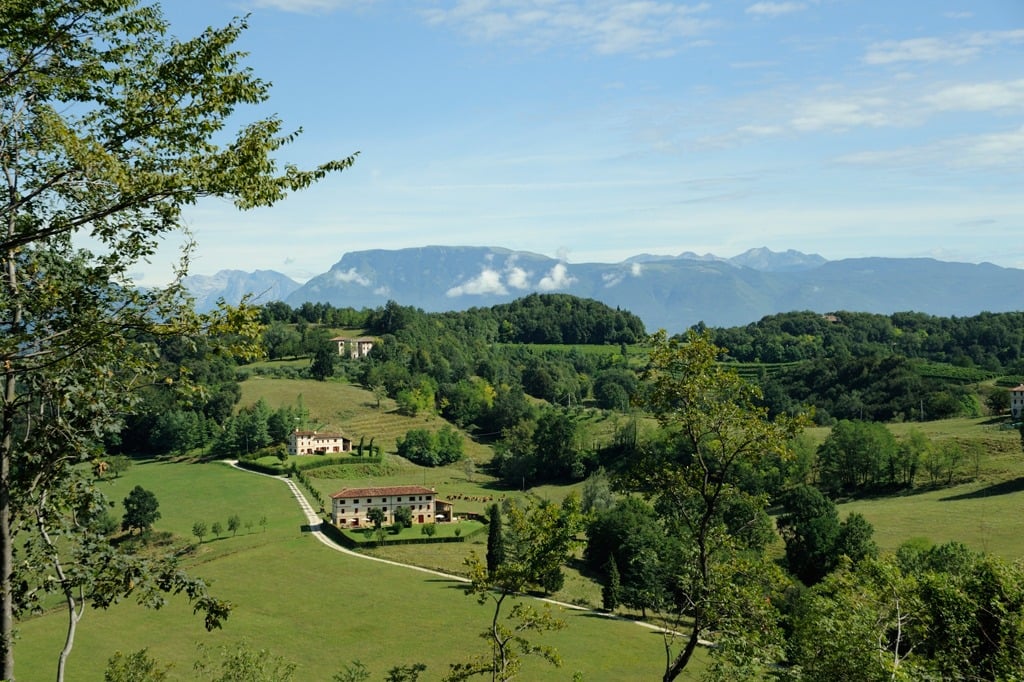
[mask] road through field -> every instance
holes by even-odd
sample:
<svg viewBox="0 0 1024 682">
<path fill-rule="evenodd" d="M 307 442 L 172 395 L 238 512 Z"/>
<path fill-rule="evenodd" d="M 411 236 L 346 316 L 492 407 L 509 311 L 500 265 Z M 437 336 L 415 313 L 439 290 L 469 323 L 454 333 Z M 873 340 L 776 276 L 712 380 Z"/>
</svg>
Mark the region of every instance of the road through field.
<svg viewBox="0 0 1024 682">
<path fill-rule="evenodd" d="M 470 582 L 467 578 L 417 566 L 371 556 L 350 550 L 335 543 L 320 530 L 322 520 L 296 484 L 291 478 L 253 471 L 239 466 L 237 460 L 225 460 L 226 463 L 241 471 L 252 474 L 274 478 L 283 482 L 288 486 L 309 523 L 303 528 L 330 549 L 361 559 L 374 561 L 434 575 L 455 581 L 466 583 Z M 641 621 L 629 619 L 574 604 L 541 597 L 533 597 L 541 601 L 574 611 L 586 611 L 599 616 L 616 619 L 629 620 L 642 627 L 661 632 L 667 632 L 662 627 Z M 701 641 L 702 646 L 710 643 Z"/>
</svg>

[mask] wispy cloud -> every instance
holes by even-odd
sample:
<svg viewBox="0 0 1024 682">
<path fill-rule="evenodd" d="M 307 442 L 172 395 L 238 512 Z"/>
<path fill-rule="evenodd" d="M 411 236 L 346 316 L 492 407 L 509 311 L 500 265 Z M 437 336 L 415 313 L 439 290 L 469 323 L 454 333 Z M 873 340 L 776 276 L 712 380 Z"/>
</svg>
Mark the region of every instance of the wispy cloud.
<svg viewBox="0 0 1024 682">
<path fill-rule="evenodd" d="M 945 88 L 933 94 L 924 97 L 923 102 L 935 109 L 945 111 L 985 111 L 1003 109 L 1024 108 L 1024 79 L 1014 81 L 990 82 L 957 85 Z"/>
<path fill-rule="evenodd" d="M 855 99 L 809 101 L 800 106 L 790 122 L 797 131 L 842 130 L 858 127 L 879 127 L 892 124 L 892 119 L 886 114 L 887 102 L 883 99 L 875 96 Z"/>
<path fill-rule="evenodd" d="M 306 14 L 320 14 L 342 9 L 349 9 L 373 4 L 376 0 L 255 0 L 256 7 L 268 7 L 287 12 Z"/>
<path fill-rule="evenodd" d="M 980 47 L 959 42 L 930 37 L 910 39 L 901 41 L 888 41 L 871 45 L 864 57 L 864 63 L 875 65 L 882 65 L 903 62 L 936 62 L 940 61 L 963 62 L 975 57 L 980 52 Z"/>
<path fill-rule="evenodd" d="M 907 168 L 923 168 L 934 169 L 940 167 L 957 170 L 969 169 L 998 168 L 1008 170 L 1024 171 L 1024 125 L 1017 129 L 976 135 L 967 135 L 939 141 L 928 145 L 910 146 L 894 149 L 859 152 L 838 157 L 835 162 L 850 165 Z"/>
<path fill-rule="evenodd" d="M 370 279 L 361 274 L 353 267 L 346 271 L 334 271 L 334 280 L 345 283 L 354 283 L 368 288 L 372 283 Z"/>
<path fill-rule="evenodd" d="M 802 11 L 808 6 L 800 2 L 758 2 L 747 7 L 745 12 L 750 15 L 766 17 L 775 17 Z"/>
<path fill-rule="evenodd" d="M 641 54 L 647 56 L 668 56 L 682 48 L 682 41 L 700 35 L 714 25 L 713 21 L 702 16 L 711 8 L 707 2 L 691 5 L 645 0 L 624 3 L 613 0 L 506 0 L 502 3 L 483 0 L 457 0 L 421 12 L 430 24 L 449 27 L 475 40 L 486 42 L 497 41 L 527 46 L 541 50 L 564 45 L 577 45 L 600 54 Z"/>
<path fill-rule="evenodd" d="M 884 65 L 905 62 L 944 62 L 961 63 L 977 57 L 984 49 L 1006 44 L 1024 42 L 1024 29 L 976 32 L 959 37 L 945 39 L 934 37 L 915 38 L 899 41 L 885 41 L 870 45 L 863 59 L 865 63 L 873 65 Z"/>
<path fill-rule="evenodd" d="M 637 277 L 641 276 L 643 269 L 642 263 L 637 262 L 633 262 L 627 270 L 619 270 L 602 274 L 602 280 L 606 288 L 610 288 L 616 286 L 626 279 L 627 276 Z"/>
</svg>

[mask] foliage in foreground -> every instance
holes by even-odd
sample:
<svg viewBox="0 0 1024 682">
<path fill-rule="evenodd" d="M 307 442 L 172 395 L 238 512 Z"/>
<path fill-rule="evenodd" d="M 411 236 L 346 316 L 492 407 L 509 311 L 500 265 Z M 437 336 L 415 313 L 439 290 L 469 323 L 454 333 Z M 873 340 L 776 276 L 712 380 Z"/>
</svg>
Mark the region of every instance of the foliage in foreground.
<svg viewBox="0 0 1024 682">
<path fill-rule="evenodd" d="M 769 420 L 758 390 L 716 361 L 720 351 L 706 336 L 691 332 L 682 343 L 661 333 L 654 336 L 641 404 L 658 418 L 664 432 L 661 441 L 643 445 L 619 480 L 623 489 L 639 491 L 652 502 L 664 535 L 679 548 L 653 567 L 668 578 L 663 582 L 655 581 L 648 607 L 667 620 L 665 682 L 676 679 L 688 665 L 700 640 L 713 639 L 719 664 L 738 671 L 772 665 L 780 653 L 781 633 L 772 597 L 785 583 L 776 566 L 754 544 L 759 536 L 741 532 L 764 516 L 765 497 L 742 490 L 737 483 L 744 468 L 762 469 L 777 454 L 787 459 L 789 445 L 802 423 L 783 415 Z"/>
<path fill-rule="evenodd" d="M 185 591 L 213 628 L 228 614 L 228 604 L 209 598 L 204 585 L 165 563 L 155 567 L 113 547 L 95 525 L 106 502 L 79 466 L 96 459 L 136 406 L 141 385 L 180 382 L 183 399 L 189 394 L 187 376 L 161 375 L 155 349 L 157 337 L 207 335 L 240 352 L 253 351 L 254 311 L 222 309 L 217 316 L 196 317 L 178 281 L 165 290 L 140 290 L 131 282 L 134 265 L 154 253 L 163 237 L 181 228 L 181 208 L 209 196 L 229 198 L 241 209 L 268 205 L 352 163 L 352 158 L 329 162 L 309 172 L 290 166 L 279 172 L 271 156 L 294 138 L 275 117 L 253 122 L 232 135 L 226 124 L 239 107 L 265 101 L 269 86 L 240 64 L 244 55 L 233 47 L 246 25 L 240 20 L 185 41 L 173 37 L 157 6 L 143 6 L 136 0 L 79 0 L 75 2 L 5 2 L 0 5 L 0 172 L 4 186 L 0 207 L 0 497 L 0 679 L 15 679 L 13 640 L 15 618 L 34 610 L 45 592 L 60 594 L 69 615 L 67 637 L 58 657 L 57 680 L 62 680 L 85 602 L 102 607 L 129 596 L 158 607 L 163 592 Z M 187 245 L 176 276 L 184 275 L 191 246 Z M 75 247 L 84 240 L 97 245 L 95 252 Z"/>
</svg>

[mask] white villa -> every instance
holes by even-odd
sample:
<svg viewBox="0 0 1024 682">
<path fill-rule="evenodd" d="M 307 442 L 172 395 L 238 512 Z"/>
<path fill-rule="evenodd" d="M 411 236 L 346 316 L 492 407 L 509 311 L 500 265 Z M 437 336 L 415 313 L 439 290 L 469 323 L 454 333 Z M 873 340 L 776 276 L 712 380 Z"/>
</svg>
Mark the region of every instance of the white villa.
<svg viewBox="0 0 1024 682">
<path fill-rule="evenodd" d="M 339 336 L 329 339 L 333 342 L 337 343 L 339 355 L 357 359 L 368 356 L 374 345 L 375 339 L 371 337 L 362 337 L 350 338 Z"/>
<path fill-rule="evenodd" d="M 1024 384 L 1021 384 L 1011 389 L 1011 398 L 1010 409 L 1012 418 L 1016 420 L 1021 418 L 1024 413 Z"/>
<path fill-rule="evenodd" d="M 367 520 L 367 512 L 374 507 L 384 510 L 386 524 L 394 523 L 394 510 L 400 507 L 410 507 L 413 523 L 420 524 L 452 520 L 452 503 L 438 499 L 435 489 L 414 485 L 401 486 L 358 488 L 346 488 L 331 495 L 331 520 L 334 525 L 341 527 L 364 527 L 373 523 Z"/>
<path fill-rule="evenodd" d="M 288 449 L 289 455 L 307 455 L 349 452 L 353 450 L 352 440 L 347 438 L 341 434 L 313 431 L 304 431 L 296 430 L 289 436 Z"/>
</svg>

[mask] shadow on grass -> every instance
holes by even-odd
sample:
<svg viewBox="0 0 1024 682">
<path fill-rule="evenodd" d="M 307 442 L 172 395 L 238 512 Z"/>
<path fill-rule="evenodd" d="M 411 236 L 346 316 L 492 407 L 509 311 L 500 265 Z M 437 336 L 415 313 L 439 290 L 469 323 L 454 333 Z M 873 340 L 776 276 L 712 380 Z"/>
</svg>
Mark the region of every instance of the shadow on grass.
<svg viewBox="0 0 1024 682">
<path fill-rule="evenodd" d="M 940 501 L 955 501 L 971 499 L 977 499 L 1014 493 L 1024 491 L 1024 476 L 1012 480 L 999 483 L 988 486 L 975 491 L 940 498 Z"/>
</svg>

